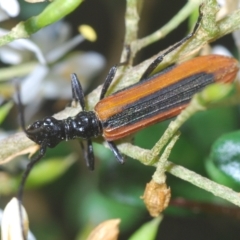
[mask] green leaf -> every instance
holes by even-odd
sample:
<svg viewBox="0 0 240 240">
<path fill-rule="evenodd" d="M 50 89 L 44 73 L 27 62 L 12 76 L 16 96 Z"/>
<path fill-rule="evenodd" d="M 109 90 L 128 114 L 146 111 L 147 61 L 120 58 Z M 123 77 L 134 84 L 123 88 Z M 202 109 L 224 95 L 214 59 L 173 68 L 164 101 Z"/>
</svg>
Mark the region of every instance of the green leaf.
<svg viewBox="0 0 240 240">
<path fill-rule="evenodd" d="M 8 102 L 2 106 L 0 108 L 0 124 L 2 123 L 8 114 L 11 109 L 13 105 L 13 103 L 14 102 L 10 101 Z"/>
<path fill-rule="evenodd" d="M 33 22 L 35 22 L 37 28 L 41 28 L 53 23 L 59 20 L 67 15 L 77 8 L 83 1 L 84 0 L 55 0 L 45 8 L 45 9 L 42 13 L 35 17 Z"/>
<path fill-rule="evenodd" d="M 163 218 L 164 217 L 160 216 L 142 225 L 129 239 L 130 240 L 154 240 L 156 237 L 160 222 L 161 222 Z"/>
<path fill-rule="evenodd" d="M 183 126 L 183 135 L 187 137 L 192 143 L 194 145 L 198 148 L 197 152 L 199 161 L 204 157 L 206 151 L 209 151 L 209 147 L 217 138 L 223 134 L 233 131 L 238 127 L 237 113 L 236 108 L 230 107 L 232 108 L 220 107 L 222 108 L 217 108 L 206 111 L 201 112 L 192 117 L 185 126 Z M 204 122 L 204 128 L 200 127 Z"/>
<path fill-rule="evenodd" d="M 198 94 L 198 98 L 201 104 L 202 104 L 205 106 L 207 106 L 209 104 L 213 104 L 218 102 L 234 94 L 235 92 L 235 85 L 233 84 L 214 83 L 216 84 L 211 84 L 205 87 L 203 91 L 202 91 Z"/>
<path fill-rule="evenodd" d="M 32 170 L 27 180 L 26 186 L 29 187 L 41 186 L 53 181 L 65 173 L 68 169 L 75 161 L 76 157 L 72 154 L 68 156 L 63 158 L 54 158 L 48 159 L 38 163 Z"/>
<path fill-rule="evenodd" d="M 128 231 L 135 225 L 141 221 L 142 217 L 146 212 L 141 209 L 137 206 L 131 206 L 124 204 L 118 202 L 113 199 L 107 197 L 95 188 L 96 189 L 91 189 L 88 185 L 81 181 L 81 183 L 73 187 L 72 184 L 72 192 L 68 191 L 68 197 L 69 201 L 67 201 L 67 214 L 69 221 L 74 222 L 76 227 L 84 224 L 84 229 L 88 225 L 94 226 L 106 220 L 111 219 L 117 218 L 121 219 L 121 231 L 123 232 Z"/>
<path fill-rule="evenodd" d="M 211 159 L 208 159 L 205 164 L 208 174 L 211 178 L 213 180 L 223 185 L 227 186 L 236 190 L 239 189 L 240 191 L 240 187 L 238 183 L 237 183 L 230 177 L 223 172 L 215 165 Z"/>
<path fill-rule="evenodd" d="M 240 131 L 236 131 L 236 132 L 229 133 L 224 135 L 217 140 L 213 145 L 211 151 L 208 161 L 212 163 L 207 163 L 207 168 L 210 175 L 218 181 L 223 181 L 229 185 L 230 183 L 227 179 L 231 180 L 239 185 L 240 181 Z"/>
</svg>

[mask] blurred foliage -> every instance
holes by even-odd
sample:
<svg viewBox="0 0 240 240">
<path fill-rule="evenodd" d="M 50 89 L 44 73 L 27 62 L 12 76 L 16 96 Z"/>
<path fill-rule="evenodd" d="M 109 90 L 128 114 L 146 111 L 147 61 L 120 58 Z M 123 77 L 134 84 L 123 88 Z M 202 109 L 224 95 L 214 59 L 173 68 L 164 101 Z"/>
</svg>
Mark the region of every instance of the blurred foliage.
<svg viewBox="0 0 240 240">
<path fill-rule="evenodd" d="M 140 197 L 143 193 L 146 183 L 150 181 L 154 168 L 147 167 L 132 159 L 127 159 L 123 167 L 119 165 L 110 151 L 98 144 L 94 144 L 95 154 L 97 161 L 95 172 L 89 172 L 85 165 L 79 144 L 75 140 L 69 143 L 64 142 L 54 149 L 48 149 L 45 159 L 33 171 L 28 180 L 28 187 L 32 189 L 24 191 L 24 203 L 29 215 L 31 229 L 38 239 L 53 240 L 75 239 L 78 232 L 86 230 L 104 220 L 111 218 L 121 218 L 120 231 L 120 239 L 127 239 L 144 223 L 151 220 Z M 182 135 L 171 153 L 170 160 L 184 166 L 205 176 L 210 177 L 231 187 L 236 186 L 230 181 L 226 181 L 226 175 L 231 178 L 231 172 L 215 173 L 216 169 L 221 168 L 221 164 L 212 153 L 206 162 L 212 144 L 221 135 L 239 128 L 239 110 L 235 107 L 218 108 L 196 114 L 181 129 Z M 84 2 L 81 6 L 65 19 L 74 27 L 81 23 L 91 24 L 96 30 L 100 39 L 95 43 L 84 43 L 83 48 L 87 50 L 96 50 L 104 54 L 108 60 L 105 72 L 117 62 L 122 46 L 123 33 L 124 1 L 114 1 L 114 4 L 110 2 L 89 0 Z M 219 218 L 209 215 L 198 214 L 199 223 L 197 219 L 197 213 L 170 206 L 166 211 L 167 219 L 160 224 L 159 236 L 163 239 L 190 239 L 191 232 L 194 232 L 195 239 L 214 239 L 214 232 L 210 228 L 215 226 L 217 230 L 222 231 L 221 227 L 224 226 L 225 234 L 240 234 L 238 225 L 233 220 L 223 216 Z M 160 26 L 174 15 L 186 1 L 159 1 L 155 0 L 147 5 L 141 21 L 142 27 L 141 35 L 147 34 Z M 212 203 L 226 203 L 206 192 L 169 175 L 167 181 L 171 189 L 173 198 L 180 196 L 187 199 Z M 135 135 L 134 143 L 141 147 L 150 148 L 154 145 L 168 125 L 169 121 L 151 126 Z M 137 60 L 142 60 L 175 42 L 185 35 L 188 29 L 186 25 L 182 25 L 162 41 L 154 44 L 140 53 Z M 25 19 L 43 8 L 41 4 L 24 4 L 29 7 L 22 7 L 20 17 Z M 184 224 L 185 219 L 195 220 L 190 232 L 188 222 L 182 227 L 183 233 L 174 226 L 177 215 Z M 16 113 L 11 113 L 2 126 L 8 128 L 15 123 Z M 39 115 L 44 115 L 56 106 L 56 102 L 47 102 Z M 235 139 L 235 144 L 239 146 L 239 131 L 229 135 L 225 135 L 222 139 L 227 142 L 226 138 Z M 6 202 L 12 197 L 12 193 L 1 198 L 0 207 L 3 208 Z M 226 37 L 221 41 L 232 49 L 232 37 Z M 153 225 L 146 229 L 141 228 L 137 231 L 157 231 L 157 226 Z M 69 155 L 73 150 L 76 154 L 79 161 L 69 160 Z M 104 74 L 92 85 L 96 86 L 104 78 Z M 217 239 L 224 239 L 225 235 L 220 236 L 216 233 Z M 221 143 L 217 142 L 213 148 L 214 151 Z M 207 226 L 203 224 L 203 220 L 207 222 Z M 8 173 L 8 168 L 2 170 Z M 0 171 L 0 180 L 2 175 L 3 171 Z M 201 225 L 205 227 L 203 232 Z M 16 178 L 19 177 L 19 171 Z"/>
<path fill-rule="evenodd" d="M 9 113 L 9 112 L 11 109 L 13 105 L 13 103 L 14 102 L 10 101 L 6 103 L 0 107 L 0 124 L 1 124 Z"/>
</svg>

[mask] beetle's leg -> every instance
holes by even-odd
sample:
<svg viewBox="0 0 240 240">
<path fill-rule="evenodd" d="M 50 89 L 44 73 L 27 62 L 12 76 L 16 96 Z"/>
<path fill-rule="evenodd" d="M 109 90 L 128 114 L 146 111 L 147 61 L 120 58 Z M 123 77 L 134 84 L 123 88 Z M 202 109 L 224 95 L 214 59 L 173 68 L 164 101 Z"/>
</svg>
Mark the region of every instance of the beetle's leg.
<svg viewBox="0 0 240 240">
<path fill-rule="evenodd" d="M 82 110 L 85 110 L 85 106 L 84 95 L 82 87 L 79 80 L 78 79 L 77 75 L 74 73 L 72 74 L 71 75 L 71 81 L 72 93 L 72 97 L 75 102 L 79 102 L 81 107 L 82 107 Z"/>
<path fill-rule="evenodd" d="M 86 143 L 87 145 L 87 150 L 85 147 L 82 141 L 81 140 L 80 144 L 84 153 L 84 157 L 86 164 L 89 169 L 89 170 L 93 171 L 94 169 L 94 159 L 95 161 L 94 156 L 93 147 L 91 139 L 87 139 Z"/>
<path fill-rule="evenodd" d="M 117 147 L 114 142 L 110 141 L 107 141 L 108 144 L 110 148 L 119 162 L 119 163 L 123 164 L 124 163 L 124 159 L 122 155 L 119 151 Z"/>
<path fill-rule="evenodd" d="M 131 53 L 129 45 L 126 46 L 127 52 L 127 56 L 125 61 L 115 65 L 110 69 L 108 74 L 103 84 L 103 85 L 100 96 L 100 100 L 104 98 L 106 93 L 109 88 L 110 84 L 111 84 L 114 77 L 119 66 L 127 65 L 129 61 L 130 57 L 130 51 Z"/>
<path fill-rule="evenodd" d="M 176 43 L 168 49 L 161 55 L 156 58 L 148 67 L 143 74 L 140 80 L 141 81 L 145 79 L 152 73 L 154 69 L 156 69 L 158 65 L 162 62 L 165 56 L 177 48 L 182 45 L 194 35 L 198 29 L 202 18 L 201 6 L 200 5 L 199 12 L 199 16 L 197 21 L 192 32 L 185 37 L 183 39 Z"/>
</svg>

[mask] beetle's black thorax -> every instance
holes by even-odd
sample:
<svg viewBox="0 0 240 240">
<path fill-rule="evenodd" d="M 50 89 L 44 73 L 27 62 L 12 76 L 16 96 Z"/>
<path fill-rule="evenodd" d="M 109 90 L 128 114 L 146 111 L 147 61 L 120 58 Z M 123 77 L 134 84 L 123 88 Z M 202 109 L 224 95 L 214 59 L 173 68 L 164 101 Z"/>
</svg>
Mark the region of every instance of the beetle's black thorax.
<svg viewBox="0 0 240 240">
<path fill-rule="evenodd" d="M 79 113 L 74 117 L 70 117 L 64 120 L 63 121 L 64 124 L 65 140 L 73 139 L 78 138 L 88 139 L 94 137 L 96 137 L 102 134 L 102 127 L 100 122 L 96 115 L 93 111 L 83 111 Z"/>
</svg>

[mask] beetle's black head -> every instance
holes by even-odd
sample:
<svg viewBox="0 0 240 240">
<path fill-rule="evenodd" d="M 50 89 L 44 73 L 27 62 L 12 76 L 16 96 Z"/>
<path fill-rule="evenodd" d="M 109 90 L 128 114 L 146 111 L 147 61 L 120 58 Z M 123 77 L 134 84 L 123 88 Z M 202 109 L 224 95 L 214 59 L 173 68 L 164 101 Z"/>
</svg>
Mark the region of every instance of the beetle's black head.
<svg viewBox="0 0 240 240">
<path fill-rule="evenodd" d="M 41 145 L 43 141 L 47 141 L 47 146 L 51 148 L 56 146 L 59 142 L 63 140 L 62 135 L 62 126 L 61 121 L 59 121 L 52 117 L 48 117 L 42 120 L 39 120 L 35 122 L 26 129 L 26 133 L 29 138 L 36 143 L 40 145 Z"/>
</svg>

